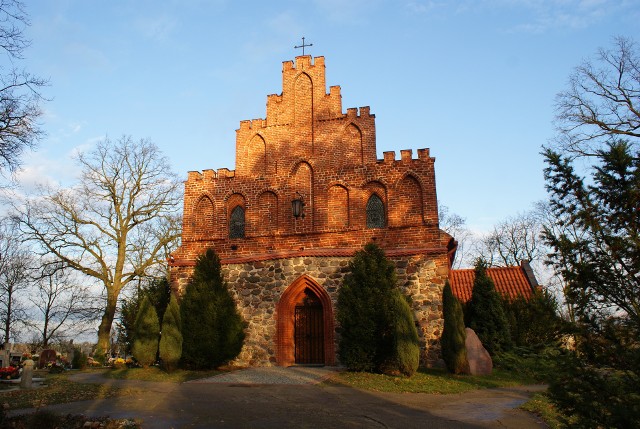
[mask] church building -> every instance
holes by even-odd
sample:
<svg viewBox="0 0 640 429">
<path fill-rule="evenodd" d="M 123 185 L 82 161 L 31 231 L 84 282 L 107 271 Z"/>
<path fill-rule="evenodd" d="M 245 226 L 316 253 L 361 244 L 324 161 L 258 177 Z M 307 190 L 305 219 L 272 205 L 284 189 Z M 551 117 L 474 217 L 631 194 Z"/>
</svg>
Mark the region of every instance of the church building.
<svg viewBox="0 0 640 429">
<path fill-rule="evenodd" d="M 455 241 L 439 228 L 434 165 L 429 149 L 401 150 L 399 158 L 394 151 L 383 152 L 382 160 L 376 157 L 375 116 L 368 107 L 350 108 L 343 112 L 340 86 L 325 87 L 325 58 L 303 55 L 282 64 L 282 93 L 267 96 L 266 118 L 241 121 L 236 134 L 236 170 L 222 169 L 190 172 L 185 183 L 182 243 L 170 258 L 172 286 L 177 293 L 183 292 L 193 271 L 197 256 L 211 246 L 221 259 L 224 278 L 247 325 L 245 342 L 237 363 L 247 365 L 339 364 L 337 352 L 340 329 L 335 318 L 337 297 L 351 258 L 369 242 L 379 245 L 396 267 L 399 288 L 410 298 L 420 338 L 421 365 L 429 366 L 439 358 L 439 340 L 442 330 L 442 291 L 455 249 Z"/>
</svg>

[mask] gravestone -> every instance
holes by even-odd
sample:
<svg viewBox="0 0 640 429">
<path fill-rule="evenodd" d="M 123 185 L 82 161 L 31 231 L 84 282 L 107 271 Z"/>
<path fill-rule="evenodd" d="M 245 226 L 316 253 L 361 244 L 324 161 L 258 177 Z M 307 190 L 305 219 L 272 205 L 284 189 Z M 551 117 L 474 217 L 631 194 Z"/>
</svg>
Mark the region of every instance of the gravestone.
<svg viewBox="0 0 640 429">
<path fill-rule="evenodd" d="M 475 332 L 469 328 L 465 328 L 466 337 L 465 344 L 469 366 L 470 375 L 490 375 L 492 372 L 492 359 L 490 355 L 484 347 Z"/>
<path fill-rule="evenodd" d="M 55 363 L 57 359 L 57 354 L 55 350 L 49 349 L 44 349 L 40 354 L 38 365 L 39 369 L 44 367 L 50 362 L 51 362 Z"/>
<path fill-rule="evenodd" d="M 33 360 L 29 358 L 23 362 L 23 369 L 20 382 L 20 387 L 24 389 L 31 389 L 33 386 L 33 372 L 35 364 Z"/>
</svg>

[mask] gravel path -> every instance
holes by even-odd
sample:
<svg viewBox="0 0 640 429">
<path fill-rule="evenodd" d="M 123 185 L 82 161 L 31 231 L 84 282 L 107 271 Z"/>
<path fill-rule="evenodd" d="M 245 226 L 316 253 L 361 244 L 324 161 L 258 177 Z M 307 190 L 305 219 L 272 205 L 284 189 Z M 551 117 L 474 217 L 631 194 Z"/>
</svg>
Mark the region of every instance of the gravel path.
<svg viewBox="0 0 640 429">
<path fill-rule="evenodd" d="M 323 381 L 341 369 L 336 367 L 313 367 L 293 366 L 291 367 L 258 367 L 239 370 L 207 378 L 190 381 L 187 383 L 216 383 L 239 384 L 261 385 L 274 384 L 295 385 L 304 384 L 317 384 Z"/>
</svg>

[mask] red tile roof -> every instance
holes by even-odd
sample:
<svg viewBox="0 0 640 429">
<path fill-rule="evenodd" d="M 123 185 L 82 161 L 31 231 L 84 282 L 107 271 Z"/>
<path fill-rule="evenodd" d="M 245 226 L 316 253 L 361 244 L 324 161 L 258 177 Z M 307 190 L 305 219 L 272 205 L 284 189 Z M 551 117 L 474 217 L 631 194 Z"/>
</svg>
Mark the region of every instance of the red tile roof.
<svg viewBox="0 0 640 429">
<path fill-rule="evenodd" d="M 532 297 L 533 288 L 527 276 L 524 268 L 520 266 L 511 266 L 513 267 L 495 268 L 487 268 L 487 274 L 493 281 L 497 290 L 502 296 L 511 299 L 521 296 L 528 298 Z M 473 284 L 475 277 L 474 269 L 462 269 L 458 270 L 451 270 L 449 279 L 453 294 L 463 303 L 467 302 L 471 299 Z"/>
</svg>

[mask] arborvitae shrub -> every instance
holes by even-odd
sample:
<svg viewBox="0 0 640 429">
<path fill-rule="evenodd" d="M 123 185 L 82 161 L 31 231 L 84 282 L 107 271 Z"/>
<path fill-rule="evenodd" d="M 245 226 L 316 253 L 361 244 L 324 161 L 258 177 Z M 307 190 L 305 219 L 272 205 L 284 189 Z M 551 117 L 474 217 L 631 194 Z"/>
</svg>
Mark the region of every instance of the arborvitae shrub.
<svg viewBox="0 0 640 429">
<path fill-rule="evenodd" d="M 180 306 L 183 338 L 182 361 L 187 368 L 200 369 L 214 368 L 235 358 L 241 350 L 245 335 L 244 333 L 245 323 L 242 319 L 222 277 L 220 261 L 213 249 L 209 249 L 197 258 L 192 281 L 188 285 Z"/>
<path fill-rule="evenodd" d="M 135 323 L 133 347 L 132 346 L 133 355 L 138 362 L 144 367 L 153 364 L 156 358 L 158 348 L 159 326 L 159 320 L 155 309 L 146 295 L 145 295 L 141 301 Z"/>
<path fill-rule="evenodd" d="M 443 308 L 444 326 L 441 339 L 441 343 L 442 355 L 448 370 L 452 373 L 457 374 L 461 374 L 469 372 L 465 342 L 466 336 L 465 332 L 464 317 L 462 307 L 457 298 L 453 294 L 449 283 L 447 280 L 443 292 Z"/>
<path fill-rule="evenodd" d="M 412 376 L 418 368 L 420 355 L 419 340 L 417 330 L 414 321 L 413 313 L 405 297 L 401 294 L 399 290 L 395 290 L 392 299 L 392 315 L 395 319 L 395 334 L 394 351 L 395 357 L 391 366 L 392 370 L 396 370 L 407 376 Z"/>
<path fill-rule="evenodd" d="M 469 319 L 467 325 L 475 331 L 484 346 L 491 355 L 493 355 L 498 352 L 508 350 L 512 344 L 508 321 L 503 308 L 502 299 L 496 291 L 494 283 L 488 276 L 486 272 L 486 263 L 482 260 L 477 260 L 475 270 L 475 276 L 471 300 L 469 301 L 468 314 Z"/>
<path fill-rule="evenodd" d="M 181 324 L 179 306 L 175 296 L 172 294 L 163 318 L 161 336 L 159 348 L 159 352 L 164 368 L 168 371 L 175 369 L 182 355 L 182 345 L 183 339 L 181 331 Z"/>
<path fill-rule="evenodd" d="M 503 305 L 507 319 L 509 323 L 511 336 L 513 344 L 517 346 L 536 347 L 557 344 L 563 335 L 568 332 L 568 324 L 559 316 L 557 301 L 548 291 L 536 289 L 530 298 L 518 297 L 512 301 L 504 300 Z"/>
<path fill-rule="evenodd" d="M 383 250 L 374 244 L 367 244 L 363 250 L 356 253 L 349 265 L 350 270 L 339 292 L 337 306 L 337 318 L 340 325 L 340 335 L 339 354 L 340 360 L 348 369 L 356 371 L 391 372 L 399 372 L 409 375 L 415 372 L 419 358 L 418 338 L 412 313 L 405 298 L 396 287 L 395 267 L 385 256 Z"/>
<path fill-rule="evenodd" d="M 154 307 L 159 318 L 164 315 L 167 306 L 171 295 L 171 290 L 169 282 L 166 277 L 160 277 L 156 278 L 145 278 L 142 283 L 141 288 L 130 297 L 122 299 L 121 311 L 117 328 L 118 342 L 123 346 L 126 354 L 132 353 L 132 349 L 135 327 L 135 322 L 143 295 L 147 296 Z M 162 324 L 162 318 L 158 320 Z"/>
</svg>

